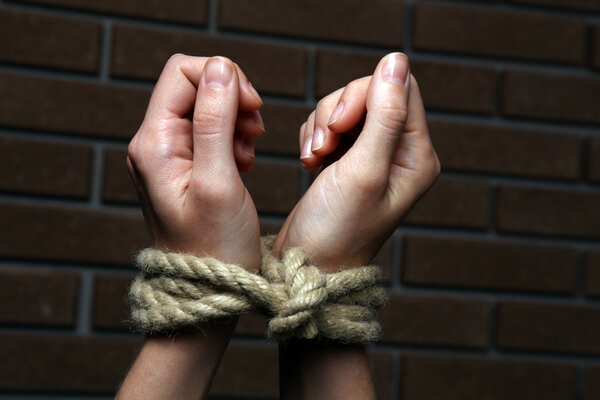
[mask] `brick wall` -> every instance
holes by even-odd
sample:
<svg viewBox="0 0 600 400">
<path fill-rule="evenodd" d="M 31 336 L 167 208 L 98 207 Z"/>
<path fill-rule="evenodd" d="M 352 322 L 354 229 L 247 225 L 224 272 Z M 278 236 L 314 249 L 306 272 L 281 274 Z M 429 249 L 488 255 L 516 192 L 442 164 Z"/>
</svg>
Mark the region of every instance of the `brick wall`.
<svg viewBox="0 0 600 400">
<path fill-rule="evenodd" d="M 0 0 L 0 361 L 0 399 L 110 398 L 140 345 L 141 338 L 128 332 L 126 294 L 133 273 L 132 253 L 148 243 L 141 215 L 123 162 L 127 144 L 142 118 L 153 84 L 168 56 L 175 52 L 202 55 L 224 54 L 238 62 L 265 99 L 264 118 L 268 133 L 258 141 L 256 168 L 244 178 L 259 208 L 265 232 L 275 232 L 311 179 L 297 162 L 297 129 L 319 98 L 354 78 L 370 73 L 383 53 L 400 49 L 409 55 L 428 110 L 431 134 L 444 169 L 440 179 L 406 219 L 379 255 L 391 294 L 390 304 L 382 311 L 383 340 L 369 351 L 380 399 L 600 399 L 600 39 L 600 1 L 594 0 L 319 1 L 301 0 Z M 278 394 L 276 346 L 263 340 L 264 320 L 256 316 L 243 317 L 211 390 L 214 398 L 274 399 Z"/>
</svg>

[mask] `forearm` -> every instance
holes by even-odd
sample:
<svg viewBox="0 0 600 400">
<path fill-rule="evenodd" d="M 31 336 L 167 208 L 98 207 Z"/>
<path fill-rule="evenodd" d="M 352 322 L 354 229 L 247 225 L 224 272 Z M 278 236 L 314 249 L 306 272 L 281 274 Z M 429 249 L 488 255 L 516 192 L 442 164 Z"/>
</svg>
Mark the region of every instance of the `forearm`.
<svg viewBox="0 0 600 400">
<path fill-rule="evenodd" d="M 367 400 L 376 398 L 372 377 L 370 371 L 365 347 L 361 345 L 348 345 L 323 338 L 318 338 L 310 340 L 293 340 L 280 344 L 280 391 L 282 400 L 325 399 L 329 400 L 334 399 L 350 400 L 354 399 Z M 335 261 L 331 262 L 321 262 L 318 257 L 314 257 L 317 264 L 324 273 L 333 273 L 339 270 L 339 265 L 358 266 L 368 264 L 369 256 L 362 256 L 348 262 Z"/>
<path fill-rule="evenodd" d="M 116 397 L 120 400 L 128 399 L 174 399 L 202 399 L 206 397 L 212 379 L 235 328 L 237 320 L 212 321 L 200 327 L 176 333 L 171 336 L 162 335 L 149 337 L 144 344 L 141 351 L 123 383 Z"/>
<path fill-rule="evenodd" d="M 347 345 L 327 340 L 318 339 L 314 340 L 297 340 L 280 344 L 280 388 L 282 400 L 319 399 L 358 399 L 365 400 L 377 398 L 376 397 L 365 348 L 358 345 Z"/>
</svg>

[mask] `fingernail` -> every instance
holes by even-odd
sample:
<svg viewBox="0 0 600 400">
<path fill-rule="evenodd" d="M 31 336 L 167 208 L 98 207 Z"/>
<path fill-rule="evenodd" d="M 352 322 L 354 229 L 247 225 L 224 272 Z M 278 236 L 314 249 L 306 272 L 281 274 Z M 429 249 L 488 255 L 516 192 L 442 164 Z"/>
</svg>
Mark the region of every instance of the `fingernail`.
<svg viewBox="0 0 600 400">
<path fill-rule="evenodd" d="M 387 56 L 383 66 L 382 75 L 384 81 L 395 83 L 400 83 L 406 85 L 409 75 L 409 65 L 407 57 L 401 53 L 393 53 Z"/>
<path fill-rule="evenodd" d="M 217 58 L 211 58 L 207 63 L 204 68 L 204 81 L 207 86 L 227 86 L 231 80 L 233 75 L 233 70 L 230 64 L 224 60 L 220 58 L 216 57 Z"/>
<path fill-rule="evenodd" d="M 255 124 L 259 127 L 262 132 L 265 132 L 265 129 L 263 120 L 260 113 L 257 111 L 255 114 L 255 121 L 254 119 Z"/>
<path fill-rule="evenodd" d="M 242 149 L 245 154 L 253 158 L 255 157 L 254 145 L 253 142 L 252 138 L 248 137 L 244 137 L 243 141 L 242 142 Z"/>
<path fill-rule="evenodd" d="M 344 105 L 341 101 L 337 106 L 332 114 L 328 123 L 328 127 L 329 126 L 338 121 L 340 118 L 342 114 L 344 107 Z"/>
<path fill-rule="evenodd" d="M 248 87 L 252 95 L 259 101 L 261 105 L 264 104 L 260 96 L 256 90 L 251 83 L 251 82 L 248 81 Z"/>
<path fill-rule="evenodd" d="M 308 136 L 310 137 L 306 138 L 304 145 L 301 152 L 301 159 L 310 157 L 312 154 L 311 147 L 312 149 L 312 136 Z"/>
<path fill-rule="evenodd" d="M 317 150 L 323 146 L 324 138 L 324 134 L 323 130 L 319 127 L 316 127 L 314 131 L 313 136 L 311 148 L 313 152 Z"/>
</svg>

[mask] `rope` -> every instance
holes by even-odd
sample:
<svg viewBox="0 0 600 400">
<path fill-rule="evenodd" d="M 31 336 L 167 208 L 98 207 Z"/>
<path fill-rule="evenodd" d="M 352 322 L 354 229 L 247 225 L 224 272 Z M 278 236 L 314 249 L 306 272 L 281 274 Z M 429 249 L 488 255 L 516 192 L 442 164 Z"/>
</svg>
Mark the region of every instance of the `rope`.
<svg viewBox="0 0 600 400">
<path fill-rule="evenodd" d="M 311 264 L 305 252 L 300 248 L 289 249 L 280 261 L 270 253 L 275 236 L 268 236 L 261 239 L 262 262 L 260 275 L 251 273 L 237 265 L 224 263 L 210 257 L 200 258 L 189 254 L 167 253 L 154 249 L 144 249 L 137 255 L 137 264 L 141 271 L 131 285 L 130 296 L 132 307 L 132 319 L 141 331 L 150 334 L 155 332 L 168 331 L 196 325 L 210 319 L 228 317 L 251 311 L 262 311 L 270 317 L 267 332 L 268 337 L 275 340 L 285 340 L 293 337 L 311 339 L 320 336 L 348 343 L 371 343 L 379 337 L 380 329 L 374 310 L 386 302 L 386 291 L 378 285 L 381 278 L 380 269 L 373 265 L 354 268 L 331 274 L 325 274 Z"/>
</svg>

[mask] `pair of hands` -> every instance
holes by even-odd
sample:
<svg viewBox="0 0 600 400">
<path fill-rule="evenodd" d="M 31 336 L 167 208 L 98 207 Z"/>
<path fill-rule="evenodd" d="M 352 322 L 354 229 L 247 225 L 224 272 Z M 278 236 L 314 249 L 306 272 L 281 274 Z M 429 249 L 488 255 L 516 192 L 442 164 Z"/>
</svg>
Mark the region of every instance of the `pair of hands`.
<svg viewBox="0 0 600 400">
<path fill-rule="evenodd" d="M 262 101 L 240 68 L 230 60 L 220 57 L 207 58 L 176 55 L 168 61 L 154 90 L 144 121 L 129 146 L 127 165 L 135 183 L 154 246 L 165 250 L 192 253 L 200 257 L 209 256 L 256 271 L 260 263 L 260 230 L 256 208 L 238 173 L 250 170 L 254 159 L 253 139 L 265 132 L 259 111 Z M 306 250 L 314 264 L 329 272 L 370 262 L 410 208 L 426 191 L 439 175 L 440 165 L 429 137 L 422 100 L 416 80 L 410 75 L 407 57 L 393 52 L 382 59 L 372 75 L 356 80 L 321 100 L 300 129 L 301 162 L 309 171 L 326 166 L 290 214 L 279 232 L 273 248 L 275 255 L 290 247 L 301 246 Z"/>
</svg>

